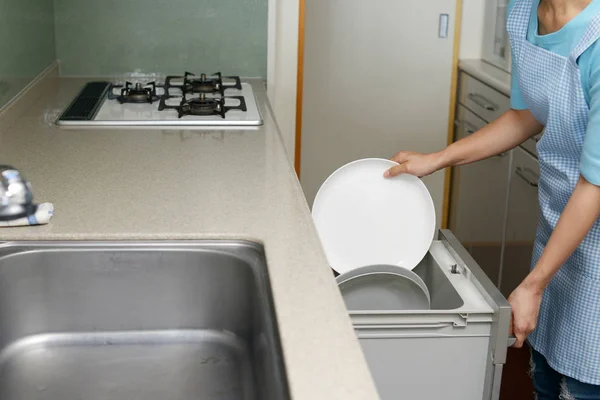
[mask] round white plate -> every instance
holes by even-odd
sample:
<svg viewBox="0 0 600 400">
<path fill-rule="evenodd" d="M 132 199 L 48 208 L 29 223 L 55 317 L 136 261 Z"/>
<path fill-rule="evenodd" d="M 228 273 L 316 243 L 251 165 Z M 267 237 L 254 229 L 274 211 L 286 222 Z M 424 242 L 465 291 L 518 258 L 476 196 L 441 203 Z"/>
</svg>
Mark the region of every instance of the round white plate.
<svg viewBox="0 0 600 400">
<path fill-rule="evenodd" d="M 362 159 L 350 163 L 338 169 L 324 182 L 317 194 L 313 205 L 312 214 L 330 266 L 336 271 L 341 274 L 360 267 L 379 264 L 388 264 L 400 266 L 412 270 L 423 259 L 430 247 L 435 235 L 436 221 L 435 208 L 429 192 L 421 180 L 415 176 L 403 174 L 393 178 L 383 178 L 384 172 L 397 163 L 384 159 Z"/>
</svg>

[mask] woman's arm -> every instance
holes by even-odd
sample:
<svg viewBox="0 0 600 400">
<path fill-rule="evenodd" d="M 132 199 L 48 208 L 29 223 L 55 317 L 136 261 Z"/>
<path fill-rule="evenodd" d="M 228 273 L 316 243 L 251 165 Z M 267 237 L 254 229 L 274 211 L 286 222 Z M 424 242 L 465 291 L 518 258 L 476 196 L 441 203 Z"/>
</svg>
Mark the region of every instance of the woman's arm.
<svg viewBox="0 0 600 400">
<path fill-rule="evenodd" d="M 468 164 L 505 152 L 517 146 L 541 131 L 543 127 L 534 117 L 529 110 L 517 110 L 511 109 L 503 114 L 496 120 L 475 133 L 452 144 L 445 149 L 437 153 L 425 154 L 410 152 L 400 152 L 391 159 L 401 164 L 386 172 L 387 177 L 395 176 L 404 173 L 410 174 L 422 177 L 447 167 Z"/>
<path fill-rule="evenodd" d="M 512 149 L 526 141 L 529 138 L 541 132 L 543 127 L 534 117 L 529 110 L 509 110 L 496 120 L 475 133 L 450 145 L 442 152 L 445 166 L 453 166 L 469 164 L 504 152 Z"/>
<path fill-rule="evenodd" d="M 580 177 L 575 189 L 564 210 L 537 264 L 527 277 L 508 299 L 513 309 L 513 331 L 517 339 L 515 347 L 521 347 L 529 334 L 534 330 L 536 325 L 543 292 L 557 272 L 582 241 L 600 215 L 600 187 L 588 182 L 585 178 Z"/>
</svg>

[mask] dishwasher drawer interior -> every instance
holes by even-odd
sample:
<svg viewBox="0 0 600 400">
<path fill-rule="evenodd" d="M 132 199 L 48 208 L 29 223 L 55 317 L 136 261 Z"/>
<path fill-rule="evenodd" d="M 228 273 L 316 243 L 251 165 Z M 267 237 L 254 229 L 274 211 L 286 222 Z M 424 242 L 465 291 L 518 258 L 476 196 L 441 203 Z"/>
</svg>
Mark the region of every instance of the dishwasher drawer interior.
<svg viewBox="0 0 600 400">
<path fill-rule="evenodd" d="M 389 311 L 367 310 L 349 310 L 351 319 L 382 400 L 396 400 L 401 392 L 402 398 L 419 399 L 473 400 L 495 400 L 499 389 L 502 367 L 506 360 L 510 314 L 510 307 L 505 299 L 456 238 L 448 231 L 441 231 L 439 239 L 434 241 L 427 256 L 413 271 L 423 279 L 430 293 L 431 309 Z"/>
</svg>

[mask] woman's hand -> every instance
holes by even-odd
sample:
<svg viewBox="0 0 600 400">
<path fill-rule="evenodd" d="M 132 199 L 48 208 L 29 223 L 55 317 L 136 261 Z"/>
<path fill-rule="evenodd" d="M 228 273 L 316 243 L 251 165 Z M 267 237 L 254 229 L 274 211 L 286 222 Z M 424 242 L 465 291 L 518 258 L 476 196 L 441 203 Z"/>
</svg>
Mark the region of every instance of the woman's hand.
<svg viewBox="0 0 600 400">
<path fill-rule="evenodd" d="M 511 295 L 508 300 L 512 307 L 513 315 L 512 321 L 513 331 L 517 339 L 515 347 L 521 347 L 526 338 L 536 326 L 543 292 L 550 283 L 556 273 L 580 244 L 592 226 L 600 217 L 600 187 L 589 182 L 581 176 L 542 254 L 535 267 L 515 291 Z"/>
<path fill-rule="evenodd" d="M 384 177 L 391 177 L 403 174 L 408 174 L 420 177 L 426 176 L 431 174 L 442 168 L 441 153 L 435 153 L 427 154 L 405 151 L 401 151 L 394 156 L 391 160 L 397 162 L 399 165 L 393 167 L 385 172 Z"/>
<path fill-rule="evenodd" d="M 521 348 L 529 335 L 536 327 L 542 299 L 542 291 L 529 285 L 525 281 L 513 291 L 508 300 L 512 308 L 512 313 L 511 330 L 517 339 L 514 347 Z"/>
</svg>

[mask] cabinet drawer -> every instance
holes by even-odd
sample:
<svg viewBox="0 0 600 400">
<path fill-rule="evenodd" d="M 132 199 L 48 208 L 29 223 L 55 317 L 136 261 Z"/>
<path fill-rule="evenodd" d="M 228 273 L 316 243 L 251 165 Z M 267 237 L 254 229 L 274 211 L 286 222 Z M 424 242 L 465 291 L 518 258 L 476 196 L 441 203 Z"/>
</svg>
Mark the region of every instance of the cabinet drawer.
<svg viewBox="0 0 600 400">
<path fill-rule="evenodd" d="M 512 174 L 510 184 L 503 267 L 500 283 L 501 292 L 507 297 L 519 285 L 529 272 L 531 259 L 540 211 L 538 200 L 538 182 L 540 173 L 539 162 L 523 148 L 517 147 L 513 153 Z"/>
<path fill-rule="evenodd" d="M 505 212 L 508 189 L 510 168 L 510 152 L 490 158 L 468 165 L 453 168 L 452 179 L 450 209 L 450 228 L 492 281 L 497 284 L 499 275 L 504 229 Z M 456 129 L 455 140 L 459 140 L 469 135 L 488 124 L 462 105 L 458 105 L 456 117 Z"/>
<path fill-rule="evenodd" d="M 541 132 L 541 133 L 534 136 L 521 145 L 523 148 L 536 157 L 538 156 L 537 151 L 537 144 L 541 139 L 543 132 Z"/>
<path fill-rule="evenodd" d="M 463 72 L 461 73 L 459 93 L 458 98 L 460 103 L 488 122 L 492 122 L 505 112 L 510 109 L 510 98 L 483 83 L 475 79 Z"/>
<path fill-rule="evenodd" d="M 535 237 L 539 213 L 538 194 L 538 182 L 540 174 L 540 169 L 538 160 L 520 147 L 517 147 L 513 154 L 512 172 L 507 232 L 506 239 L 507 243 L 516 242 L 518 243 L 529 242 L 533 243 Z"/>
<path fill-rule="evenodd" d="M 461 105 L 458 105 L 456 116 L 455 124 L 456 128 L 455 135 L 455 140 L 458 140 L 468 136 L 473 133 L 487 125 L 487 122 L 483 120 L 473 113 Z"/>
</svg>

